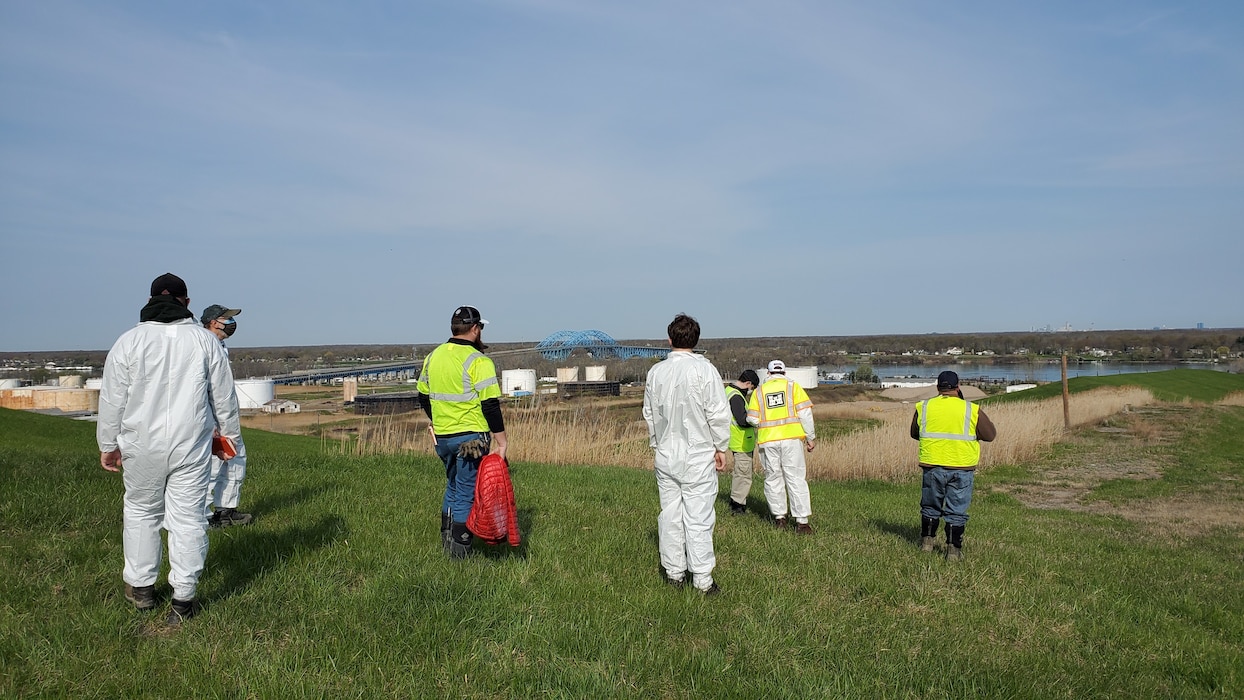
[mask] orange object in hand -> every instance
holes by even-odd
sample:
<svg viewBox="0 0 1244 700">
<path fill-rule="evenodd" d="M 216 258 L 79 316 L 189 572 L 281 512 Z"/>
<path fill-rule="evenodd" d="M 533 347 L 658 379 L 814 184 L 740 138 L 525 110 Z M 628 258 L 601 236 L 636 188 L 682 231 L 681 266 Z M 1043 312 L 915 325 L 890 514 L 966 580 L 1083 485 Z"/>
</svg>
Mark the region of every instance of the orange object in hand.
<svg viewBox="0 0 1244 700">
<path fill-rule="evenodd" d="M 228 461 L 237 455 L 237 450 L 232 440 L 222 435 L 213 436 L 212 443 L 212 454 L 223 461 Z"/>
</svg>

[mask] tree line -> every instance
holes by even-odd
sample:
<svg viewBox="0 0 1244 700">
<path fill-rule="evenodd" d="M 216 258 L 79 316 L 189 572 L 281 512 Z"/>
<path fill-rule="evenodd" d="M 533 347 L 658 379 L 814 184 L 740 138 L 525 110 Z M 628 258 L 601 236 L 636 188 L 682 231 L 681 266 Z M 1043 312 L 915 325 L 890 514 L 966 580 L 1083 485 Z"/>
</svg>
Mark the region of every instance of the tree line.
<svg viewBox="0 0 1244 700">
<path fill-rule="evenodd" d="M 941 363 L 949 359 L 943 353 L 953 348 L 984 362 L 1022 362 L 1044 357 L 1068 356 L 1133 362 L 1161 362 L 1239 358 L 1244 351 L 1244 328 L 1226 329 L 1186 329 L 847 336 L 729 338 L 704 338 L 698 347 L 727 375 L 762 366 L 774 358 L 793 366 L 816 365 L 826 369 L 867 363 L 871 365 Z M 402 345 L 337 344 L 333 345 L 266 347 L 232 347 L 229 353 L 236 377 L 275 376 L 301 370 L 406 360 L 424 357 L 436 344 Z M 555 376 L 557 367 L 605 365 L 608 379 L 623 382 L 641 381 L 654 360 L 592 357 L 580 349 L 565 361 L 546 360 L 536 352 L 494 355 L 498 369 L 535 369 L 538 376 Z M 94 367 L 96 377 L 102 369 L 107 350 L 88 351 L 0 352 L 0 376 L 43 382 L 57 373 L 46 368 L 49 363 L 58 367 Z M 489 343 L 489 354 L 533 347 L 534 343 Z M 666 347 L 664 339 L 619 340 L 619 344 Z M 1101 359 L 1093 351 L 1109 353 Z"/>
</svg>

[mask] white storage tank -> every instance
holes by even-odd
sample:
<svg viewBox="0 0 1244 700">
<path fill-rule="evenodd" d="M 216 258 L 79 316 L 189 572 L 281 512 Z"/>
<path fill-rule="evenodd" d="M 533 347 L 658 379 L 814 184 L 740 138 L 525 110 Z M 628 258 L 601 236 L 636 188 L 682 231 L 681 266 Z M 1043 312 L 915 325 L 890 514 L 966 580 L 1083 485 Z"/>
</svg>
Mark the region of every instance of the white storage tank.
<svg viewBox="0 0 1244 700">
<path fill-rule="evenodd" d="M 589 366 L 585 367 L 585 380 L 591 382 L 601 382 L 606 381 L 606 366 L 602 365 L 598 366 Z"/>
<path fill-rule="evenodd" d="M 269 379 L 244 379 L 235 381 L 235 386 L 240 409 L 244 410 L 251 409 L 260 409 L 268 402 L 274 400 L 274 382 Z"/>
<path fill-rule="evenodd" d="M 818 384 L 818 366 L 805 366 L 803 367 L 788 367 L 786 371 L 787 377 L 801 386 L 806 389 L 816 388 Z"/>
<path fill-rule="evenodd" d="M 536 371 L 532 369 L 515 369 L 513 370 L 503 370 L 501 379 L 502 383 L 502 393 L 507 396 L 511 396 L 533 394 L 536 389 Z"/>
<path fill-rule="evenodd" d="M 83 388 L 84 379 L 82 375 L 63 375 L 58 377 L 58 385 L 63 388 Z"/>
<path fill-rule="evenodd" d="M 557 383 L 577 382 L 579 375 L 579 366 L 574 367 L 558 368 L 557 371 Z"/>
<path fill-rule="evenodd" d="M 98 390 L 102 388 L 102 378 L 90 378 L 85 380 L 85 388 L 90 389 Z"/>
<path fill-rule="evenodd" d="M 5 379 L 0 379 L 0 389 L 11 389 L 20 388 L 22 384 L 20 379 L 7 378 Z"/>
<path fill-rule="evenodd" d="M 818 366 L 792 367 L 786 367 L 786 377 L 795 382 L 805 389 L 817 388 L 818 384 Z M 756 371 L 762 382 L 766 381 L 769 375 L 766 368 L 756 369 Z"/>
</svg>

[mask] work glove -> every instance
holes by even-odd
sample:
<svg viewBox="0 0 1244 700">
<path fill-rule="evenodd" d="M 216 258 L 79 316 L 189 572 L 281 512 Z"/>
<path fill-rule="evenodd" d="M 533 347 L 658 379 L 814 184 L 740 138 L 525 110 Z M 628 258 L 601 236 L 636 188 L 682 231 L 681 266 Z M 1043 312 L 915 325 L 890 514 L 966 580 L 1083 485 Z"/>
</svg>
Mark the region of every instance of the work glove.
<svg viewBox="0 0 1244 700">
<path fill-rule="evenodd" d="M 489 451 L 489 445 L 487 440 L 482 438 L 478 438 L 462 443 L 458 449 L 458 455 L 463 458 L 471 460 L 478 460 Z"/>
</svg>

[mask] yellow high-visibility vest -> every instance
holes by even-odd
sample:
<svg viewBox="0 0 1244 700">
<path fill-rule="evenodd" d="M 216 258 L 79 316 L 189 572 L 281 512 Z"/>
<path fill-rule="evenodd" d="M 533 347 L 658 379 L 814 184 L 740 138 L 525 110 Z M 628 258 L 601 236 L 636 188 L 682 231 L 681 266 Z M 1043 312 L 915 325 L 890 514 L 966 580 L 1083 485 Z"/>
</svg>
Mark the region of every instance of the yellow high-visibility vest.
<svg viewBox="0 0 1244 700">
<path fill-rule="evenodd" d="M 761 444 L 786 439 L 803 439 L 806 435 L 797 412 L 806 407 L 811 407 L 812 403 L 801 386 L 781 375 L 773 375 L 752 393 L 748 403 L 748 415 L 758 419 L 757 434 L 757 443 Z"/>
<path fill-rule="evenodd" d="M 733 452 L 752 453 L 756 444 L 756 429 L 752 427 L 743 428 L 737 424 L 731 412 L 729 449 Z M 746 398 L 736 386 L 731 384 L 726 386 L 726 393 L 728 405 L 734 396 L 744 397 L 744 405 L 746 406 Z"/>
<path fill-rule="evenodd" d="M 940 395 L 934 398 L 919 402 L 916 407 L 920 436 L 920 464 L 961 468 L 977 466 L 980 456 L 980 445 L 976 437 L 976 429 L 979 416 L 979 406 L 953 396 Z"/>
<path fill-rule="evenodd" d="M 490 432 L 480 405 L 483 400 L 501 397 L 501 392 L 493 361 L 470 345 L 447 342 L 439 346 L 425 359 L 417 385 L 418 390 L 429 397 L 431 402 L 434 432 L 439 435 L 449 435 L 466 432 Z"/>
</svg>

